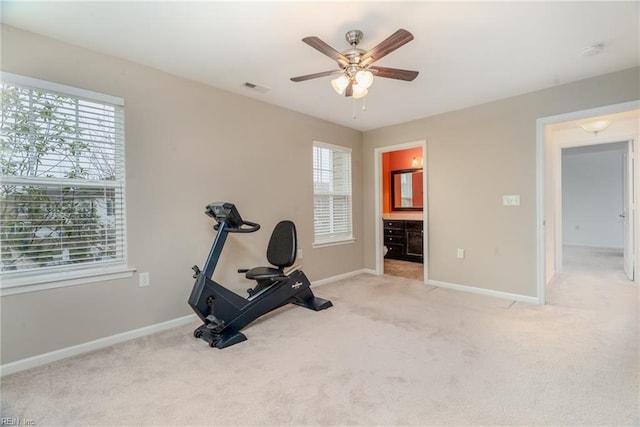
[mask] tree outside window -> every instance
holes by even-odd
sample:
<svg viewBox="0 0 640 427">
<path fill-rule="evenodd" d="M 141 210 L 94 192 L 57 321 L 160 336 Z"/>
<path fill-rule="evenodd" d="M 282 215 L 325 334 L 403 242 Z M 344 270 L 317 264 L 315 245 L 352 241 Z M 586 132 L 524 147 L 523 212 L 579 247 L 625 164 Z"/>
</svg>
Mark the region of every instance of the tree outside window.
<svg viewBox="0 0 640 427">
<path fill-rule="evenodd" d="M 24 270 L 47 269 L 63 266 L 84 266 L 124 260 L 124 203 L 123 118 L 122 107 L 47 90 L 3 82 L 1 87 L 0 200 L 1 273 L 5 274 Z"/>
</svg>

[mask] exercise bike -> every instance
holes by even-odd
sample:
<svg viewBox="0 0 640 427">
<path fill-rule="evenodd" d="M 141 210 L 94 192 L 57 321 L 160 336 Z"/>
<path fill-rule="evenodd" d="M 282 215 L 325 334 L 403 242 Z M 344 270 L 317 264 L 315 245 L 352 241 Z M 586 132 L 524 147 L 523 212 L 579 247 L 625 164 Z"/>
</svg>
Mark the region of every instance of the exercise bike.
<svg viewBox="0 0 640 427">
<path fill-rule="evenodd" d="M 260 230 L 260 224 L 243 220 L 234 204 L 225 202 L 216 202 L 207 205 L 205 213 L 216 221 L 214 228 L 217 233 L 202 271 L 197 266 L 193 266 L 195 283 L 188 301 L 189 305 L 204 323 L 194 331 L 194 337 L 204 340 L 212 347 L 221 349 L 246 340 L 246 337 L 240 330 L 259 317 L 279 307 L 291 303 L 317 311 L 323 310 L 332 306 L 332 302 L 315 296 L 310 288 L 310 282 L 300 268 L 294 268 L 287 272 L 283 270 L 294 265 L 297 252 L 297 238 L 295 224 L 290 220 L 281 221 L 275 226 L 267 247 L 267 259 L 273 266 L 247 269 L 239 269 L 237 273 L 244 273 L 246 278 L 257 281 L 255 287 L 248 289 L 246 299 L 211 279 L 229 233 L 251 233 Z"/>
</svg>

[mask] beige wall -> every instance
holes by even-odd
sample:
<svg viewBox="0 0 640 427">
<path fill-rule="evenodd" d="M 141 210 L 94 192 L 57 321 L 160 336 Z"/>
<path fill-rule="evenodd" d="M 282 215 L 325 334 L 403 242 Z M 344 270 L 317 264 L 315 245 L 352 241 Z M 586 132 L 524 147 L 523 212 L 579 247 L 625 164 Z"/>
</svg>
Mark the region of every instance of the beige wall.
<svg viewBox="0 0 640 427">
<path fill-rule="evenodd" d="M 427 139 L 428 204 L 428 268 L 430 280 L 531 297 L 536 295 L 536 119 L 594 107 L 640 99 L 639 69 L 635 68 L 468 108 L 363 133 L 365 268 L 375 269 L 375 232 L 379 219 L 374 217 L 374 148 Z M 517 207 L 502 207 L 502 195 L 520 194 L 521 205 Z M 456 248 L 465 248 L 465 259 L 456 258 Z"/>
<path fill-rule="evenodd" d="M 191 265 L 203 263 L 215 234 L 210 218 L 204 215 L 204 206 L 213 201 L 224 200 L 236 203 L 245 218 L 262 224 L 263 228 L 255 234 L 230 236 L 215 278 L 240 293 L 253 284 L 234 271 L 240 267 L 251 267 L 265 263 L 265 249 L 273 226 L 280 219 L 291 218 L 298 227 L 300 247 L 304 250 L 303 269 L 312 281 L 361 269 L 363 265 L 361 132 L 226 92 L 148 68 L 4 26 L 2 30 L 2 70 L 125 98 L 127 206 L 129 265 L 139 272 L 150 272 L 151 286 L 138 288 L 138 277 L 2 297 L 2 364 L 191 314 L 186 302 L 193 283 Z M 312 143 L 314 139 L 353 148 L 354 232 L 359 239 L 353 244 L 313 250 Z"/>
</svg>

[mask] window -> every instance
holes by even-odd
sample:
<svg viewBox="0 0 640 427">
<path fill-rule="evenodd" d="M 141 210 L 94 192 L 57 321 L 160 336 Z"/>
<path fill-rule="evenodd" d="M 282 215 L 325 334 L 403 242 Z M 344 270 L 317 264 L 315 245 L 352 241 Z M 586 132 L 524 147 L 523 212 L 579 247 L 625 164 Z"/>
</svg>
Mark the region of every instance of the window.
<svg viewBox="0 0 640 427">
<path fill-rule="evenodd" d="M 99 275 L 126 268 L 124 144 L 124 103 L 122 99 L 19 76 L 3 73 L 1 86 L 0 177 L 0 241 L 2 288 Z"/>
<path fill-rule="evenodd" d="M 352 196 L 351 173 L 351 149 L 318 142 L 314 142 L 313 147 L 314 212 L 314 245 L 342 242 L 353 240 L 352 225 Z"/>
</svg>

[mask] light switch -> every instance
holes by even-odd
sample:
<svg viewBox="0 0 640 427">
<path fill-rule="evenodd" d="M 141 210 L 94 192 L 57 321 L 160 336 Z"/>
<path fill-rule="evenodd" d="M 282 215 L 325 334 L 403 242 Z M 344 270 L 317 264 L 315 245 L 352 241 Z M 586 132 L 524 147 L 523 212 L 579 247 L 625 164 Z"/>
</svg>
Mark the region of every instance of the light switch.
<svg viewBox="0 0 640 427">
<path fill-rule="evenodd" d="M 518 195 L 503 195 L 503 206 L 519 206 L 520 204 L 520 196 Z"/>
</svg>

